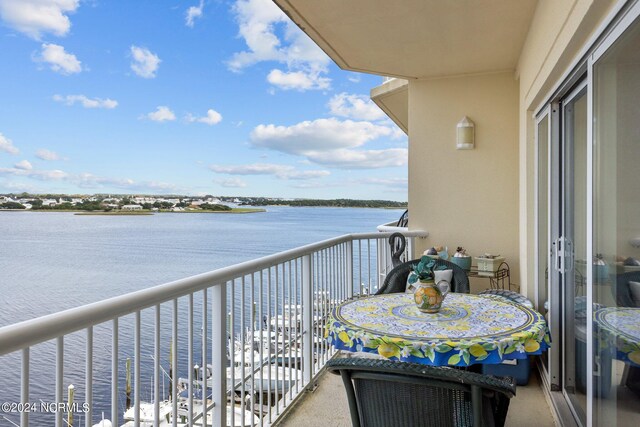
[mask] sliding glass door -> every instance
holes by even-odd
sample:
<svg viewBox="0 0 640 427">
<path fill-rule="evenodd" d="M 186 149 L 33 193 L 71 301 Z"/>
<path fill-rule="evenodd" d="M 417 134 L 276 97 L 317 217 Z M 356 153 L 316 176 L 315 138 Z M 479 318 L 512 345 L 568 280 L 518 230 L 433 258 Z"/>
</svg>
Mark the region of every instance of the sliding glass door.
<svg viewBox="0 0 640 427">
<path fill-rule="evenodd" d="M 551 390 L 561 392 L 578 425 L 616 427 L 640 425 L 640 261 L 640 1 L 633 4 L 607 33 L 584 62 L 538 115 L 536 121 L 536 301 L 538 310 L 546 316 L 555 343 L 549 353 L 541 357 L 541 364 Z"/>
<path fill-rule="evenodd" d="M 611 35 L 595 53 L 592 64 L 593 112 L 593 234 L 592 251 L 595 257 L 592 276 L 594 309 L 593 319 L 593 358 L 598 369 L 593 370 L 593 425 L 611 427 L 640 426 L 640 23 L 637 16 L 627 18 L 629 25 Z"/>
<path fill-rule="evenodd" d="M 586 292 L 586 276 L 585 265 L 591 264 L 586 261 L 587 243 L 586 235 L 587 191 L 587 83 L 582 83 L 560 102 L 561 114 L 561 133 L 559 150 L 555 151 L 560 156 L 559 187 L 560 200 L 559 211 L 551 216 L 559 219 L 560 234 L 557 241 L 558 252 L 556 268 L 560 274 L 562 334 L 562 364 L 563 370 L 562 389 L 577 420 L 584 425 L 586 421 L 587 406 L 586 402 L 587 364 L 586 350 L 587 342 Z"/>
</svg>

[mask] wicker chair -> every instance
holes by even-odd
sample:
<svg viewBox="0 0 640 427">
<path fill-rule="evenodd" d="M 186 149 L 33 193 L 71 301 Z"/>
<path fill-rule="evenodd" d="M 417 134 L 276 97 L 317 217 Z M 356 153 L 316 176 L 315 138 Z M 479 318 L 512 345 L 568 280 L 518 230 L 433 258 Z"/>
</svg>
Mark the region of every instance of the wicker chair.
<svg viewBox="0 0 640 427">
<path fill-rule="evenodd" d="M 515 395 L 516 385 L 510 377 L 493 377 L 446 367 L 436 367 L 384 360 L 351 358 L 349 359 L 333 359 L 326 364 L 329 371 L 342 377 L 349 402 L 351 419 L 353 427 L 386 427 L 390 426 L 407 427 L 435 426 L 442 427 L 462 427 L 466 426 L 483 427 L 504 426 L 510 398 Z"/>
<path fill-rule="evenodd" d="M 631 295 L 629 282 L 640 282 L 640 271 L 633 271 L 620 274 L 616 276 L 616 282 L 615 286 L 612 286 L 612 292 L 618 306 L 625 307 L 636 307 L 637 305 Z"/>
<path fill-rule="evenodd" d="M 387 275 L 383 284 L 376 294 L 384 294 L 405 292 L 406 284 L 409 274 L 413 270 L 413 266 L 420 261 L 417 259 L 400 264 L 392 269 Z M 469 280 L 467 274 L 463 269 L 449 261 L 441 259 L 436 259 L 436 266 L 445 266 L 449 269 L 453 270 L 453 276 L 451 282 L 451 291 L 459 293 L 470 293 Z"/>
<path fill-rule="evenodd" d="M 495 296 L 510 302 L 515 302 L 530 308 L 534 308 L 532 302 L 522 294 L 510 290 L 502 289 L 487 289 L 478 293 L 480 295 L 484 294 L 489 295 L 495 295 Z"/>
<path fill-rule="evenodd" d="M 406 238 L 400 232 L 394 232 L 389 238 L 389 243 L 390 247 L 391 255 L 392 266 L 395 267 L 402 263 L 401 258 L 405 250 L 406 244 Z"/>
</svg>

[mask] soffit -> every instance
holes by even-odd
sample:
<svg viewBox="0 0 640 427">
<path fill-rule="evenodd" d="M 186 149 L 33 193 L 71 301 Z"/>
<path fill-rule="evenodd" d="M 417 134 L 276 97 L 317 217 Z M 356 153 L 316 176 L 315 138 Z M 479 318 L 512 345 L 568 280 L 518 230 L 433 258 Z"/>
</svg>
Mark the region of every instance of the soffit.
<svg viewBox="0 0 640 427">
<path fill-rule="evenodd" d="M 394 2 L 382 0 L 272 0 L 342 68 L 355 71 L 408 78 L 426 78 L 464 74 L 492 72 L 515 69 L 538 0 L 445 0 L 406 0 Z"/>
<path fill-rule="evenodd" d="M 405 134 L 408 134 L 408 81 L 403 79 L 391 79 L 378 86 L 371 89 L 370 96 L 373 101 L 403 130 Z"/>
</svg>

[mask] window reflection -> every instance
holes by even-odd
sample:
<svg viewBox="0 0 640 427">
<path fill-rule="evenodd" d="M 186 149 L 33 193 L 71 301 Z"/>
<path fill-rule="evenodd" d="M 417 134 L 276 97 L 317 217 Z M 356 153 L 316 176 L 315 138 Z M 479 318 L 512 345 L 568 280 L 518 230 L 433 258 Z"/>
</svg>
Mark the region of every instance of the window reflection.
<svg viewBox="0 0 640 427">
<path fill-rule="evenodd" d="M 592 323 L 594 336 L 594 355 L 599 368 L 593 372 L 594 390 L 594 425 L 623 426 L 640 424 L 640 303 L 640 204 L 640 53 L 640 26 L 637 21 L 594 66 L 594 227 L 593 270 L 594 319 Z"/>
</svg>

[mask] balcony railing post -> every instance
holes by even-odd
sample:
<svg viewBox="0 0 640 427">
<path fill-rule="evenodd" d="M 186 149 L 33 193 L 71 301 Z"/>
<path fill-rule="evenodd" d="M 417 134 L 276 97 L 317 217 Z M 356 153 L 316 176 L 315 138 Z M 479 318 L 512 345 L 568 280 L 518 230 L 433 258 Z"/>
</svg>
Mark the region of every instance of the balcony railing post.
<svg viewBox="0 0 640 427">
<path fill-rule="evenodd" d="M 302 293 L 303 299 L 302 308 L 303 340 L 303 383 L 309 387 L 313 374 L 313 321 L 314 301 L 312 295 L 312 272 L 312 260 L 311 255 L 306 255 L 302 257 Z"/>
<path fill-rule="evenodd" d="M 212 398 L 214 404 L 212 416 L 212 426 L 227 426 L 226 417 L 226 390 L 227 386 L 226 381 L 227 351 L 227 327 L 226 323 L 227 309 L 226 305 L 227 297 L 227 284 L 223 283 L 212 287 L 212 347 L 218 350 L 212 352 L 212 377 L 213 381 Z"/>
<path fill-rule="evenodd" d="M 29 387 L 30 355 L 30 348 L 26 348 L 22 350 L 21 378 L 22 382 L 21 387 L 21 404 L 27 405 L 29 401 Z M 29 423 L 29 411 L 21 411 L 20 416 L 20 423 L 21 427 L 28 427 Z"/>
<path fill-rule="evenodd" d="M 353 240 L 351 240 L 346 243 L 346 255 L 345 253 L 346 261 L 346 272 L 345 270 L 347 289 L 347 298 L 352 299 L 354 294 L 353 271 Z"/>
</svg>

